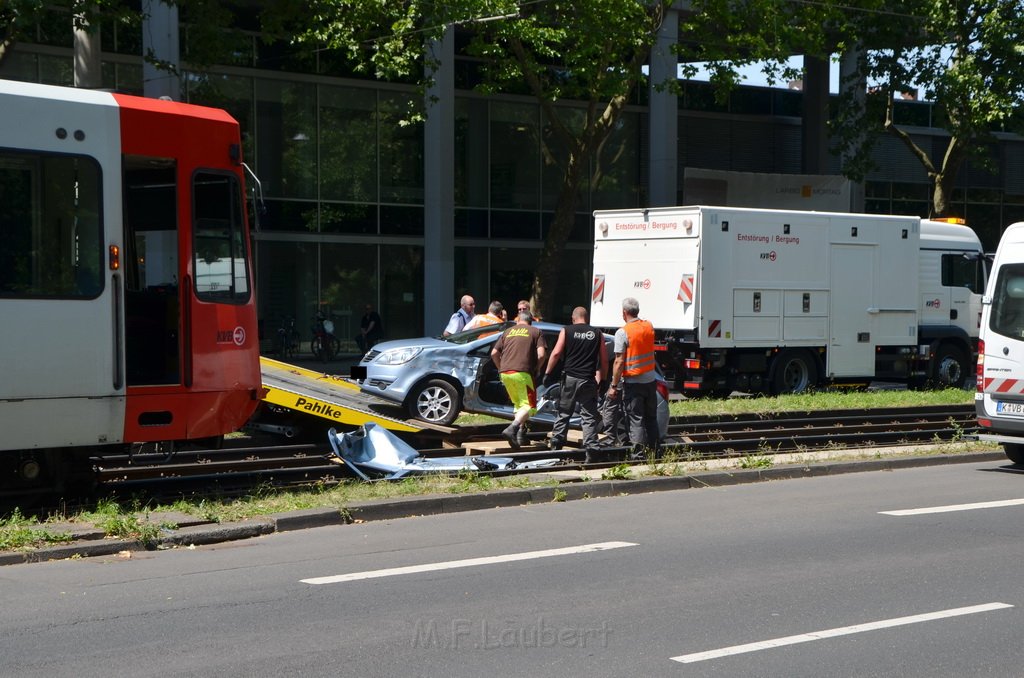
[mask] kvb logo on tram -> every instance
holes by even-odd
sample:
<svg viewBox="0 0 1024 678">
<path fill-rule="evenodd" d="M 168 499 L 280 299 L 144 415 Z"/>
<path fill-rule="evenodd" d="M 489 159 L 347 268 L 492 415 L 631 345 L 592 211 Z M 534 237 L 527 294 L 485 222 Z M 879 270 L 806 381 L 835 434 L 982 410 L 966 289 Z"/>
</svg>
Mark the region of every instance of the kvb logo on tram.
<svg viewBox="0 0 1024 678">
<path fill-rule="evenodd" d="M 226 344 L 230 343 L 241 347 L 245 343 L 246 335 L 245 328 L 238 326 L 231 330 L 217 330 L 216 343 L 221 344 Z"/>
<path fill-rule="evenodd" d="M 767 260 L 772 262 L 776 261 L 777 257 L 777 252 L 773 250 L 769 252 L 763 252 L 759 255 L 761 260 Z"/>
<path fill-rule="evenodd" d="M 651 286 L 651 281 L 648 277 L 648 279 L 634 281 L 634 289 L 649 289 Z"/>
</svg>

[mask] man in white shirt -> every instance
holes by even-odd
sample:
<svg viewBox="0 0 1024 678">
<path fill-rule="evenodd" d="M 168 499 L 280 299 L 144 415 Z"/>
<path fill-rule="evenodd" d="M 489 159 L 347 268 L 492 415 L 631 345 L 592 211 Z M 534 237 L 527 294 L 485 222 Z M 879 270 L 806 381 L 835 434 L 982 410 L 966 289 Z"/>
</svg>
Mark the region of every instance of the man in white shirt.
<svg viewBox="0 0 1024 678">
<path fill-rule="evenodd" d="M 460 307 L 451 317 L 443 332 L 443 336 L 447 337 L 452 334 L 463 331 L 465 327 L 473 318 L 475 314 L 475 301 L 471 295 L 466 295 L 462 297 Z"/>
</svg>

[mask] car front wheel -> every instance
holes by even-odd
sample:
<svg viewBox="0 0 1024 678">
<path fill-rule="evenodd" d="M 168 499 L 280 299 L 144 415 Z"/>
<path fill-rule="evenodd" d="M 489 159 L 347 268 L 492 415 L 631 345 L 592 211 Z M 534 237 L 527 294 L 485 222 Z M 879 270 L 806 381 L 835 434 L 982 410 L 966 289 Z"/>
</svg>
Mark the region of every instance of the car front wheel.
<svg viewBox="0 0 1024 678">
<path fill-rule="evenodd" d="M 441 379 L 433 379 L 424 383 L 410 395 L 407 401 L 407 409 L 410 417 L 423 420 L 435 424 L 448 426 L 453 423 L 461 411 L 461 400 L 457 389 L 448 382 Z"/>
</svg>

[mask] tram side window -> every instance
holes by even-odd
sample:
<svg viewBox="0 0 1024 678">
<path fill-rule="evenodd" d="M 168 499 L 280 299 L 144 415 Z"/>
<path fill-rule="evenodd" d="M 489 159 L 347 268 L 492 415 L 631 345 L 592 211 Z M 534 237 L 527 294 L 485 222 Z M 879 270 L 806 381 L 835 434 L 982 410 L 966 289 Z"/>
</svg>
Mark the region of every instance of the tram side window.
<svg viewBox="0 0 1024 678">
<path fill-rule="evenodd" d="M 17 151 L 0 150 L 0 287 L 0 297 L 95 298 L 103 290 L 101 204 L 101 171 L 95 160 L 85 156 L 60 156 Z"/>
<path fill-rule="evenodd" d="M 250 296 L 250 269 L 244 234 L 241 187 L 236 175 L 224 173 L 196 172 L 193 182 L 194 218 L 193 226 L 195 289 L 198 298 L 208 301 L 226 303 L 246 303 Z"/>
</svg>

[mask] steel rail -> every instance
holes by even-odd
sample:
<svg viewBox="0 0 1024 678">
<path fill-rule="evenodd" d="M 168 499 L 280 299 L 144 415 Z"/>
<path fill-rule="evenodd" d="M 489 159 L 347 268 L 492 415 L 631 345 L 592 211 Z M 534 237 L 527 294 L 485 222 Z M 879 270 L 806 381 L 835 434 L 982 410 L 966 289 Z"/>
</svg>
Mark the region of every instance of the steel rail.
<svg viewBox="0 0 1024 678">
<path fill-rule="evenodd" d="M 958 439 L 976 429 L 973 407 L 958 406 L 896 409 L 786 413 L 775 415 L 709 416 L 676 418 L 672 422 L 665 447 L 687 458 L 713 458 L 763 456 L 787 452 L 886 445 L 918 445 Z M 300 485 L 353 477 L 343 466 L 329 460 L 325 445 L 260 446 L 181 452 L 170 463 L 147 463 L 143 455 L 107 457 L 95 460 L 98 481 L 106 488 L 144 487 L 155 484 L 200 486 L 205 483 L 240 485 L 271 481 L 275 484 Z M 585 452 L 577 446 L 554 451 L 543 448 L 544 431 L 530 433 L 535 449 L 500 454 L 524 461 L 553 456 L 553 451 L 568 466 L 579 466 Z M 460 429 L 457 436 L 461 440 L 495 440 L 502 424 Z M 590 465 L 596 469 L 623 462 L 629 449 L 609 446 L 600 452 L 610 460 Z M 455 448 L 420 449 L 422 456 L 433 457 L 458 455 Z M 508 475 L 522 471 L 499 471 L 493 475 Z"/>
</svg>

